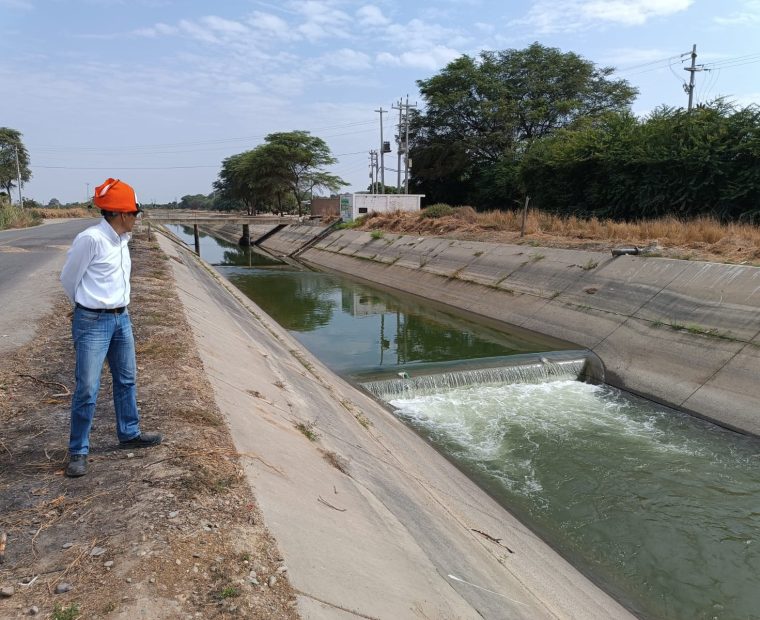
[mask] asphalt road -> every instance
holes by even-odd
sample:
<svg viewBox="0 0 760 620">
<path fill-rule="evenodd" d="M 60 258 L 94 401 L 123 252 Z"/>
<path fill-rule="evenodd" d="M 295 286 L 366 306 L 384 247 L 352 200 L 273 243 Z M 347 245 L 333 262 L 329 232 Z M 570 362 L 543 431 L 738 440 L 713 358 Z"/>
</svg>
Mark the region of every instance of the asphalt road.
<svg viewBox="0 0 760 620">
<path fill-rule="evenodd" d="M 75 236 L 84 229 L 96 223 L 97 219 L 46 221 L 43 225 L 30 228 L 0 231 L 0 356 L 29 342 L 35 336 L 37 322 L 51 310 L 54 300 L 64 295 L 58 279 L 68 249 Z"/>
</svg>

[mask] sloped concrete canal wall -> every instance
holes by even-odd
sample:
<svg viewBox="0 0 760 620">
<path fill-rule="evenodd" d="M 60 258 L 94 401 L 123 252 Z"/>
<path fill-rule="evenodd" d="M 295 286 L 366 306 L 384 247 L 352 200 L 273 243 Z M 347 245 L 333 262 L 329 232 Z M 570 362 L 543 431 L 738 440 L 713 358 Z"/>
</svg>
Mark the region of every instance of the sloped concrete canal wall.
<svg viewBox="0 0 760 620">
<path fill-rule="evenodd" d="M 605 366 L 607 383 L 707 418 L 734 429 L 760 435 L 760 391 L 756 386 L 760 373 L 760 268 L 754 267 L 636 256 L 613 257 L 606 253 L 386 234 L 377 239 L 365 231 L 337 230 L 299 255 L 300 259 L 320 267 L 345 273 L 379 284 L 439 301 L 469 312 L 576 343 L 598 354 Z M 305 232 L 297 229 L 270 238 L 262 246 L 273 253 L 289 254 L 298 249 Z"/>
</svg>

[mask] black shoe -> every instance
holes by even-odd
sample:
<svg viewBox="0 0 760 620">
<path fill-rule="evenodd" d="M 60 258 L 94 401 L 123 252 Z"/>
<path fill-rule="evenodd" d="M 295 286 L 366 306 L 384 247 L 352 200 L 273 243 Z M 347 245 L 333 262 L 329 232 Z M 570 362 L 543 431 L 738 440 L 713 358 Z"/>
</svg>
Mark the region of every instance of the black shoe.
<svg viewBox="0 0 760 620">
<path fill-rule="evenodd" d="M 158 433 L 143 433 L 127 441 L 120 442 L 119 447 L 124 449 L 131 448 L 144 448 L 159 445 L 162 441 L 162 435 Z"/>
<path fill-rule="evenodd" d="M 67 477 L 79 477 L 84 476 L 87 472 L 87 455 L 83 454 L 78 454 L 76 455 L 71 455 L 65 473 Z"/>
</svg>

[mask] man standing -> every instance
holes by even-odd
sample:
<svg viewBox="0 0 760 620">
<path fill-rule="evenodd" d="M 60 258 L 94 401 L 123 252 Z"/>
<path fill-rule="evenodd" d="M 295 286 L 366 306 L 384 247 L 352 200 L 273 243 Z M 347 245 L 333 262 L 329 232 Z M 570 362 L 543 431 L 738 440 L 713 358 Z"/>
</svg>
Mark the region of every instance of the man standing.
<svg viewBox="0 0 760 620">
<path fill-rule="evenodd" d="M 113 399 L 116 416 L 116 431 L 121 447 L 136 448 L 158 445 L 162 439 L 160 434 L 141 433 L 136 398 L 136 362 L 134 342 L 129 314 L 131 261 L 128 245 L 134 225 L 140 211 L 133 188 L 122 181 L 110 178 L 95 189 L 94 204 L 100 208 L 103 218 L 100 223 L 85 230 L 76 237 L 68 253 L 60 278 L 67 295 L 74 306 L 72 334 L 76 355 L 76 387 L 72 398 L 69 458 L 65 474 L 71 478 L 87 474 L 87 456 L 89 452 L 89 435 L 93 420 L 103 364 L 107 357 L 113 381 Z"/>
</svg>

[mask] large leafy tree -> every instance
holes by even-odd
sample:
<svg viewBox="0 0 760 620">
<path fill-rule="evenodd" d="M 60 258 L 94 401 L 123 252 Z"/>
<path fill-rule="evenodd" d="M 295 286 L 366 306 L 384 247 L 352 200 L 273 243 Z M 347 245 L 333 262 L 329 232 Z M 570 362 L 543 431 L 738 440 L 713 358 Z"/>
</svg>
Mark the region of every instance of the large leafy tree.
<svg viewBox="0 0 760 620">
<path fill-rule="evenodd" d="M 0 127 L 0 185 L 10 197 L 13 188 L 17 185 L 18 179 L 16 157 L 18 152 L 18 166 L 20 173 L 22 185 L 30 180 L 32 175 L 29 165 L 30 161 L 28 152 L 21 139 L 22 135 L 19 131 L 5 127 Z"/>
<path fill-rule="evenodd" d="M 348 184 L 339 177 L 324 170 L 324 167 L 334 164 L 337 160 L 332 156 L 329 147 L 322 139 L 304 131 L 293 131 L 269 134 L 265 139 L 265 144 L 260 147 L 260 152 L 271 175 L 288 188 L 297 204 L 299 217 L 302 213 L 302 205 L 307 196 L 311 196 L 316 189 L 326 189 L 334 192 Z"/>
<path fill-rule="evenodd" d="M 217 180 L 213 185 L 220 199 L 226 203 L 236 203 L 243 206 L 250 216 L 273 202 L 281 203 L 281 197 L 288 189 L 271 168 L 261 152 L 261 146 L 255 149 L 231 156 L 224 160 Z"/>
<path fill-rule="evenodd" d="M 324 167 L 335 163 L 329 148 L 323 140 L 304 131 L 293 131 L 266 135 L 265 143 L 249 151 L 231 156 L 223 161 L 218 180 L 213 185 L 225 198 L 239 201 L 246 206 L 249 214 L 268 206 L 281 211 L 294 202 L 301 216 L 303 200 L 317 189 L 336 191 L 347 183 L 337 176 L 325 171 Z"/>
<path fill-rule="evenodd" d="M 534 144 L 521 163 L 521 177 L 536 206 L 545 210 L 618 219 L 632 219 L 676 215 L 686 217 L 708 214 L 724 220 L 760 221 L 760 107 L 754 106 L 739 109 L 720 100 L 698 106 L 691 111 L 662 107 L 641 120 L 628 113 L 609 113 L 602 118 L 581 128 L 560 131 Z"/>
<path fill-rule="evenodd" d="M 598 67 L 578 55 L 535 43 L 524 50 L 484 51 L 476 58 L 465 55 L 449 63 L 438 75 L 417 82 L 425 104 L 425 111 L 414 116 L 412 126 L 413 185 L 434 201 L 472 202 L 480 206 L 499 206 L 493 203 L 509 203 L 511 195 L 518 191 L 516 168 L 522 155 L 532 142 L 561 128 L 571 127 L 585 119 L 601 116 L 607 112 L 626 110 L 637 92 L 624 80 L 609 79 L 613 69 Z"/>
</svg>

